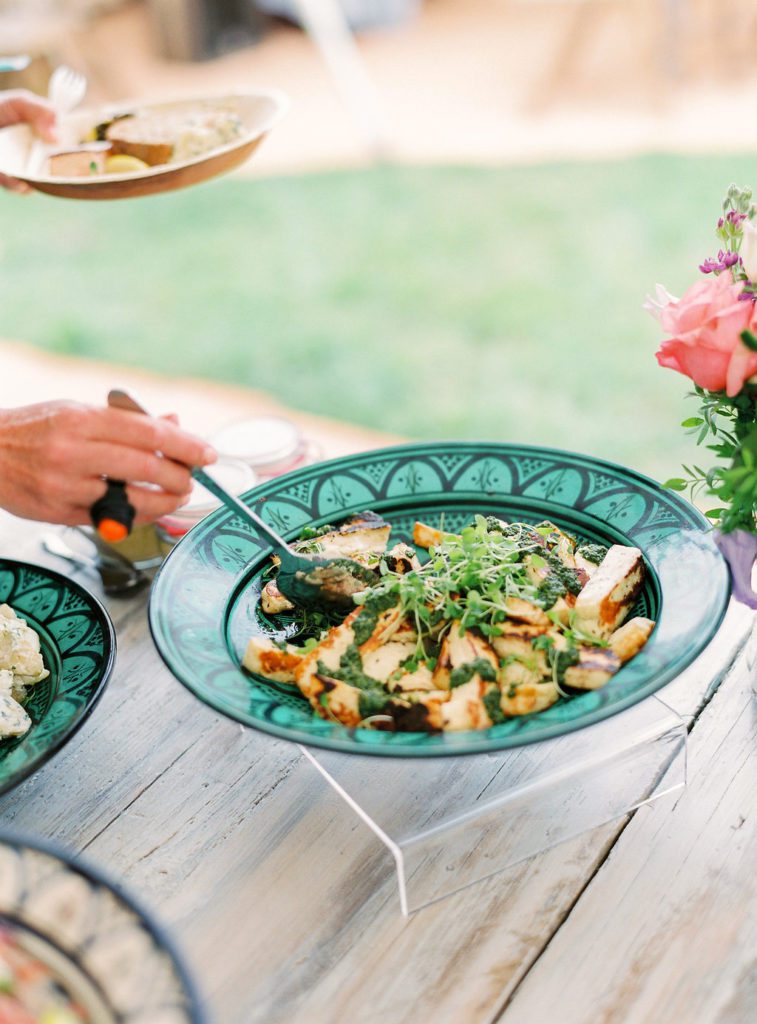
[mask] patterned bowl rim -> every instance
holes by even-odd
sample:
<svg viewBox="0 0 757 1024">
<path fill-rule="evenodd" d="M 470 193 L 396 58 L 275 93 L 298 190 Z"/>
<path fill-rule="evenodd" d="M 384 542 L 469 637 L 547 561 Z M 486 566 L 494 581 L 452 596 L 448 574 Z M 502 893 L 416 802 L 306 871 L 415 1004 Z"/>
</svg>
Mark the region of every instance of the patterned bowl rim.
<svg viewBox="0 0 757 1024">
<path fill-rule="evenodd" d="M 137 917 L 154 942 L 155 946 L 167 953 L 171 960 L 187 1000 L 188 1024 L 207 1024 L 201 997 L 184 959 L 167 929 L 157 921 L 153 914 L 118 881 L 101 868 L 85 858 L 48 839 L 2 826 L 0 830 L 0 845 L 33 850 L 56 859 L 71 871 L 99 887 L 106 888 Z M 76 962 L 69 952 L 64 950 L 65 955 Z"/>
<path fill-rule="evenodd" d="M 56 583 L 74 591 L 88 604 L 97 617 L 103 630 L 104 663 L 94 692 L 90 697 L 81 715 L 62 731 L 60 735 L 43 751 L 29 761 L 10 778 L 0 782 L 0 795 L 9 791 L 36 771 L 49 760 L 70 740 L 89 718 L 102 696 L 112 673 L 116 657 L 117 645 L 115 629 L 109 613 L 100 600 L 85 587 L 61 573 L 45 566 L 4 557 L 0 557 L 0 571 L 6 566 L 32 570 L 47 576 Z"/>
<path fill-rule="evenodd" d="M 207 516 L 188 532 L 171 551 L 154 578 L 149 597 L 148 622 L 153 642 L 167 668 L 197 699 L 231 720 L 276 738 L 336 753 L 383 758 L 428 759 L 485 754 L 552 739 L 599 724 L 618 713 L 652 696 L 694 662 L 716 634 L 726 614 L 731 594 L 731 577 L 726 571 L 715 614 L 706 633 L 698 636 L 685 657 L 663 669 L 638 690 L 615 703 L 609 715 L 603 708 L 588 713 L 565 728 L 557 724 L 544 728 L 541 734 L 520 736 L 517 743 L 464 743 L 430 749 L 410 745 L 400 748 L 360 745 L 346 738 L 320 736 L 258 719 L 251 721 L 243 720 L 206 692 L 193 679 L 179 673 L 158 640 L 161 628 L 157 620 L 156 599 L 161 583 L 172 570 L 172 564 L 192 539 L 214 527 L 216 520 L 229 515 L 229 510 L 222 506 Z M 569 461 L 586 460 L 595 466 L 640 482 L 646 487 L 664 493 L 669 500 L 680 507 L 704 535 L 712 533 L 713 526 L 698 509 L 675 492 L 664 490 L 658 481 L 634 469 L 606 459 L 565 449 L 514 442 L 436 440 L 411 442 L 360 451 L 307 466 L 263 482 L 239 497 L 248 504 L 266 499 L 282 487 L 290 488 L 314 473 L 325 473 L 345 466 L 353 460 L 368 458 L 389 458 L 418 452 L 422 455 L 438 452 L 471 450 L 483 454 L 515 450 L 536 457 L 543 455 Z M 245 570 L 230 581 L 229 595 L 238 593 Z M 717 547 L 712 545 L 719 562 L 725 569 L 725 562 Z M 462 737 L 467 733 L 441 734 Z"/>
</svg>

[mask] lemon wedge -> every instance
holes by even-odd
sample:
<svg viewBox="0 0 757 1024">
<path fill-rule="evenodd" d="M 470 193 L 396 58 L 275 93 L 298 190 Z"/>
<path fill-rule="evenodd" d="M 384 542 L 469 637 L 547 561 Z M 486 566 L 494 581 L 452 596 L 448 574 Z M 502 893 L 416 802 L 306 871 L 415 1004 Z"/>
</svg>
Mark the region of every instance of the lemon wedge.
<svg viewBox="0 0 757 1024">
<path fill-rule="evenodd" d="M 108 156 L 105 161 L 105 173 L 112 174 L 117 174 L 135 172 L 149 169 L 149 165 L 143 161 L 133 156 L 125 154 L 115 154 L 117 155 Z"/>
</svg>

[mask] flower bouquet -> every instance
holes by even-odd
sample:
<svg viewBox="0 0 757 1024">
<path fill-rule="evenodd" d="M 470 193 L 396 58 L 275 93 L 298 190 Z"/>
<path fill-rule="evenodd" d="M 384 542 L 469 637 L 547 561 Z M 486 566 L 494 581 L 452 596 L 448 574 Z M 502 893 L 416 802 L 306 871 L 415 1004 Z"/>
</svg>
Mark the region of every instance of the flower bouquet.
<svg viewBox="0 0 757 1024">
<path fill-rule="evenodd" d="M 678 300 L 658 284 L 656 297 L 648 299 L 645 307 L 656 316 L 667 335 L 656 354 L 658 363 L 688 376 L 695 385 L 693 394 L 699 401 L 699 411 L 681 424 L 716 456 L 716 464 L 707 470 L 695 465 L 682 467 L 686 476 L 670 479 L 665 486 L 678 491 L 690 490 L 691 496 L 707 495 L 717 499 L 718 505 L 705 513 L 717 528 L 717 543 L 730 565 L 735 599 L 757 609 L 757 594 L 752 587 L 752 573 L 757 554 L 757 205 L 752 203 L 752 191 L 730 186 L 716 230 L 721 247 L 716 257 L 706 259 L 699 268 L 704 276 Z"/>
</svg>

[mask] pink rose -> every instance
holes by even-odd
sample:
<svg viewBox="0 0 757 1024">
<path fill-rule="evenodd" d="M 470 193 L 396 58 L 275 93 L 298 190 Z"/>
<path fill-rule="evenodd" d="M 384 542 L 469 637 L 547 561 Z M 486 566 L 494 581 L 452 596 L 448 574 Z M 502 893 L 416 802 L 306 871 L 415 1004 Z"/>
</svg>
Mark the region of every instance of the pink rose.
<svg viewBox="0 0 757 1024">
<path fill-rule="evenodd" d="M 694 284 L 680 300 L 672 300 L 657 312 L 662 328 L 673 337 L 663 341 L 656 355 L 659 364 L 677 371 L 689 377 L 699 386 L 710 391 L 725 390 L 731 398 L 741 391 L 747 379 L 757 373 L 757 354 L 743 344 L 740 335 L 746 328 L 757 329 L 757 315 L 754 301 L 739 299 L 745 283 L 735 282 L 729 270 Z"/>
</svg>

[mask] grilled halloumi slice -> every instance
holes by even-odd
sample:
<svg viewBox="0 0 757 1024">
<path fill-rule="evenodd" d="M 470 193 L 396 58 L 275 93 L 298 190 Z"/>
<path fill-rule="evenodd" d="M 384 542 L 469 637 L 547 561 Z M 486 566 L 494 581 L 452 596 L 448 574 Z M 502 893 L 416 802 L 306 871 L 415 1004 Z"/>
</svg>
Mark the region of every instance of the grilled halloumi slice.
<svg viewBox="0 0 757 1024">
<path fill-rule="evenodd" d="M 499 685 L 503 692 L 507 692 L 510 688 L 519 686 L 523 684 L 538 684 L 542 682 L 547 670 L 543 667 L 536 655 L 542 655 L 542 662 L 544 652 L 532 651 L 532 655 L 529 659 L 507 661 L 499 670 L 497 678 Z"/>
<path fill-rule="evenodd" d="M 416 520 L 413 530 L 413 543 L 418 547 L 425 549 L 438 546 L 443 542 L 445 538 L 458 537 L 458 535 L 446 532 L 439 529 L 420 522 Z"/>
<path fill-rule="evenodd" d="M 249 640 L 243 660 L 243 665 L 248 671 L 261 675 L 266 678 L 278 682 L 291 683 L 295 681 L 295 671 L 302 660 L 303 653 L 293 646 L 288 644 L 284 650 L 267 637 L 253 636 Z"/>
<path fill-rule="evenodd" d="M 372 567 L 376 566 L 385 552 L 391 530 L 391 526 L 380 516 L 372 512 L 362 512 L 348 519 L 336 529 L 311 540 L 297 542 L 293 545 L 295 550 L 315 554 L 319 557 L 328 558 L 350 558 L 362 564 Z"/>
<path fill-rule="evenodd" d="M 420 691 L 429 692 L 435 691 L 435 686 L 432 671 L 425 663 L 421 663 L 412 671 L 406 671 L 394 678 L 390 678 L 386 685 L 391 692 L 402 693 L 411 693 Z M 436 691 L 445 694 L 445 700 L 448 691 Z"/>
<path fill-rule="evenodd" d="M 314 690 L 310 698 L 311 705 L 320 717 L 337 721 L 344 725 L 354 728 L 358 726 L 362 719 L 360 708 L 360 697 L 361 691 L 356 687 L 342 681 L 318 677 L 318 689 Z"/>
<path fill-rule="evenodd" d="M 338 669 L 343 655 L 355 640 L 352 625 L 361 609 L 355 609 L 340 625 L 333 627 L 319 644 L 303 656 L 294 673 L 294 679 L 304 695 L 311 700 L 322 692 L 324 686 L 318 679 L 318 663 L 321 662 L 326 669 Z"/>
<path fill-rule="evenodd" d="M 613 545 L 597 570 L 577 597 L 575 604 L 575 624 L 589 635 L 605 639 L 619 626 L 629 613 L 643 582 L 644 566 L 642 554 L 639 548 Z"/>
<path fill-rule="evenodd" d="M 392 697 L 384 712 L 391 715 L 396 731 L 437 731 L 443 729 L 443 717 L 442 710 L 446 705 L 449 694 L 443 691 L 416 691 Z"/>
<path fill-rule="evenodd" d="M 532 555 L 527 555 L 523 560 L 523 565 L 529 580 L 534 586 L 538 587 L 546 580 L 550 573 L 550 567 L 545 561 L 543 557 L 539 556 L 541 564 L 535 564 L 534 559 Z"/>
<path fill-rule="evenodd" d="M 585 690 L 591 690 L 598 689 L 605 685 L 621 666 L 621 662 L 618 656 L 609 648 L 581 646 L 578 650 L 579 662 L 565 669 L 563 676 L 563 680 L 566 686 L 576 689 Z"/>
<path fill-rule="evenodd" d="M 454 620 L 444 638 L 433 675 L 434 689 L 449 690 L 451 673 L 456 669 L 482 658 L 489 662 L 496 673 L 499 665 L 497 657 L 489 644 L 481 637 L 471 631 L 465 631 L 461 636 L 459 620 Z M 474 679 L 481 678 L 475 674 Z"/>
<path fill-rule="evenodd" d="M 414 642 L 416 638 L 415 632 L 411 629 L 402 613 L 399 604 L 384 611 L 379 614 L 371 634 L 359 647 L 362 657 L 379 648 L 398 635 L 406 642 Z M 362 607 L 358 609 L 358 614 L 363 612 Z"/>
<path fill-rule="evenodd" d="M 627 622 L 612 634 L 609 641 L 610 648 L 617 656 L 621 663 L 625 663 L 636 655 L 645 645 L 655 625 L 655 621 L 642 617 L 635 617 Z"/>
<path fill-rule="evenodd" d="M 553 606 L 549 609 L 551 614 L 564 626 L 569 626 L 577 598 L 573 594 L 567 593 L 556 600 Z"/>
<path fill-rule="evenodd" d="M 514 596 L 509 596 L 505 602 L 505 609 L 508 615 L 513 619 L 533 625 L 540 626 L 549 627 L 550 621 L 546 613 L 542 608 L 530 601 Z"/>
<path fill-rule="evenodd" d="M 548 632 L 548 627 L 544 625 L 533 625 L 507 620 L 499 625 L 501 635 L 493 637 L 490 642 L 497 656 L 502 660 L 512 656 L 525 660 L 538 656 L 539 663 L 546 670 L 546 658 L 543 650 L 534 650 L 533 641 L 538 637 L 544 635 Z"/>
<path fill-rule="evenodd" d="M 410 643 L 391 640 L 385 644 L 370 651 L 362 654 L 362 661 L 363 671 L 372 678 L 382 683 L 387 683 L 392 675 L 400 669 L 401 664 L 413 655 L 416 649 L 416 645 L 412 640 Z"/>
<path fill-rule="evenodd" d="M 489 728 L 493 724 L 487 712 L 482 698 L 490 689 L 495 688 L 494 684 L 484 682 L 478 675 L 474 675 L 470 681 L 452 690 L 448 700 L 441 705 L 442 728 L 446 731 L 452 731 Z"/>
<path fill-rule="evenodd" d="M 508 716 L 517 716 L 529 714 L 543 710 L 556 702 L 560 696 L 556 685 L 550 680 L 536 682 L 529 682 L 503 689 L 500 704 L 502 712 Z"/>
<path fill-rule="evenodd" d="M 558 530 L 558 538 L 552 549 L 553 552 L 563 565 L 571 569 L 576 567 L 575 550 L 575 541 L 566 534 Z"/>
<path fill-rule="evenodd" d="M 281 593 L 275 580 L 271 580 L 266 583 L 261 592 L 261 606 L 263 611 L 267 614 L 271 615 L 280 614 L 287 611 L 293 610 L 295 606 Z"/>
<path fill-rule="evenodd" d="M 403 575 L 411 571 L 419 569 L 421 564 L 416 552 L 411 546 L 403 542 L 399 542 L 390 550 L 385 553 L 385 560 L 389 571 Z"/>
</svg>

